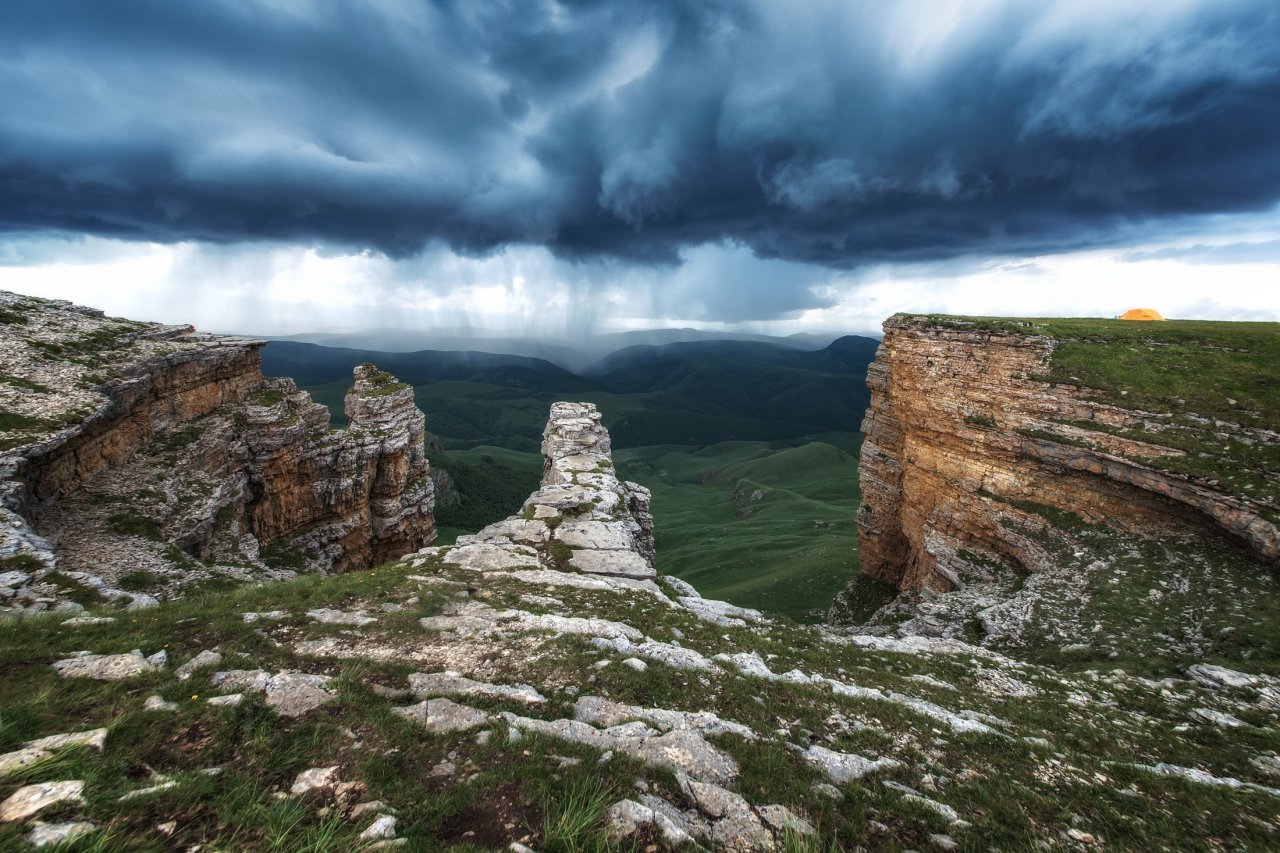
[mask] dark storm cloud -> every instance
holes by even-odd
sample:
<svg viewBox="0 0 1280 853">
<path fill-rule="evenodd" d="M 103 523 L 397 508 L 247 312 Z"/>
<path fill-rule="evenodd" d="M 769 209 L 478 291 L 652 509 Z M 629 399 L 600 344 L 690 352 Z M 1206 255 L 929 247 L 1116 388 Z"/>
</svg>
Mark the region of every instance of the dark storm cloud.
<svg viewBox="0 0 1280 853">
<path fill-rule="evenodd" d="M 846 268 L 870 261 L 918 261 L 972 254 L 1030 254 L 1099 245 L 1193 215 L 1268 209 L 1280 199 L 1280 11 L 1273 0 L 1182 2 L 798 2 L 419 2 L 44 0 L 0 7 L 0 229 L 80 232 L 161 241 L 283 240 L 367 247 L 404 257 L 437 240 L 470 254 L 512 243 L 546 245 L 562 257 L 672 262 L 683 248 L 713 242 L 742 243 L 761 256 Z"/>
</svg>

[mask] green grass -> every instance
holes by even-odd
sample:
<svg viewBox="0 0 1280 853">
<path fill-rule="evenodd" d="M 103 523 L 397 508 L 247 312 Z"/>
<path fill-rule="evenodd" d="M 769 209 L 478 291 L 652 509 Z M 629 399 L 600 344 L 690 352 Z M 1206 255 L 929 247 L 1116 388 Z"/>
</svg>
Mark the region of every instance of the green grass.
<svg viewBox="0 0 1280 853">
<path fill-rule="evenodd" d="M 462 500 L 458 505 L 437 507 L 435 515 L 438 525 L 474 532 L 482 527 L 516 513 L 529 494 L 537 489 L 542 473 L 542 459 L 540 455 L 522 453 L 499 447 L 479 446 L 472 449 L 429 454 L 431 466 L 449 471 Z"/>
<path fill-rule="evenodd" d="M 47 386 L 24 378 L 5 373 L 0 373 L 0 382 L 15 387 L 39 393 L 45 393 L 51 390 Z"/>
<path fill-rule="evenodd" d="M 440 586 L 411 582 L 409 574 L 440 574 L 467 586 L 476 575 L 443 570 L 438 563 L 420 568 L 394 564 L 360 572 L 228 590 L 116 615 L 117 622 L 70 630 L 52 616 L 0 623 L 0 658 L 7 678 L 0 699 L 0 752 L 51 733 L 109 726 L 105 751 L 72 750 L 0 782 L 0 798 L 24 784 L 70 777 L 87 781 L 84 807 L 51 812 L 45 819 L 87 818 L 107 829 L 76 849 L 337 850 L 359 849 L 354 836 L 372 820 L 346 821 L 326 797 L 278 798 L 301 769 L 338 764 L 343 777 L 367 785 L 359 799 L 380 800 L 397 809 L 397 831 L 411 850 L 502 849 L 514 838 L 542 851 L 612 850 L 601 834 L 604 808 L 635 793 L 636 780 L 677 806 L 688 807 L 670 773 L 616 754 L 607 763 L 591 748 L 531 735 L 509 745 L 505 722 L 491 722 L 486 744 L 470 733 L 434 735 L 390 712 L 397 703 L 372 686 L 403 686 L 409 672 L 436 667 L 405 660 L 300 659 L 290 645 L 301 638 L 356 636 L 341 627 L 316 625 L 302 615 L 309 607 L 377 608 L 379 602 L 398 601 L 406 608 L 360 630 L 359 638 L 421 652 L 449 642 L 418 627 L 418 617 L 440 613 L 451 601 Z M 619 665 L 590 669 L 603 655 L 581 636 L 522 635 L 509 641 L 520 653 L 484 661 L 484 680 L 534 684 L 550 699 L 533 709 L 493 700 L 462 700 L 476 707 L 553 719 L 571 716 L 574 696 L 558 689 L 565 684 L 626 703 L 714 712 L 759 732 L 757 742 L 724 735 L 712 740 L 742 768 L 731 787 L 756 805 L 782 803 L 818 827 L 818 839 L 784 838 L 783 850 L 929 849 L 929 834 L 948 831 L 969 849 L 1026 849 L 1057 840 L 1068 825 L 1102 836 L 1111 849 L 1188 849 L 1211 837 L 1227 847 L 1266 849 L 1276 801 L 1266 794 L 1211 789 L 1114 765 L 1114 761 L 1171 762 L 1265 783 L 1248 758 L 1280 748 L 1280 738 L 1264 710 L 1248 715 L 1252 727 L 1236 734 L 1202 726 L 1169 735 L 1203 697 L 1172 703 L 1132 679 L 1122 689 L 1085 677 L 1065 682 L 1051 670 L 953 655 L 894 655 L 830 644 L 812 628 L 781 623 L 767 631 L 715 626 L 628 594 L 559 589 L 566 612 L 622 620 L 657 639 L 681 630 L 684 645 L 707 653 L 755 648 L 779 672 L 792 667 L 1008 719 L 1010 736 L 952 733 L 907 707 L 880 699 L 839 697 L 817 687 L 686 672 L 653 663 L 645 673 Z M 179 683 L 167 672 L 148 673 L 121 683 L 58 678 L 48 664 L 85 647 L 101 653 L 167 648 L 174 665 L 216 645 L 227 668 L 301 669 L 333 675 L 337 698 L 322 710 L 296 719 L 278 717 L 255 695 L 233 709 L 207 706 L 208 672 Z M 893 755 L 903 765 L 842 787 L 843 799 L 832 800 L 811 787 L 820 777 L 793 748 L 811 742 L 866 755 Z M 972 826 L 962 830 L 878 783 L 893 780 L 955 807 Z M 977 685 L 994 668 L 1037 686 L 1040 695 L 1017 699 L 991 694 Z M 484 600 L 497 609 L 517 606 L 531 588 L 494 576 L 483 582 Z M 147 783 L 153 770 L 180 781 L 173 790 L 120 804 L 118 797 Z M 278 624 L 245 625 L 241 612 L 284 609 L 292 614 Z M 179 704 L 178 711 L 160 715 L 139 710 L 151 692 Z M 18 849 L 23 827 L 0 826 L 0 849 Z M 1107 700 L 1078 708 L 1064 699 L 1081 688 Z M 910 679 L 925 672 L 956 687 L 948 692 Z M 447 779 L 432 772 L 448 758 L 457 768 Z M 175 835 L 165 838 L 154 827 L 176 820 Z M 1049 739 L 1048 748 L 1025 743 L 1023 735 Z M 458 639 L 455 651 L 477 641 Z"/>
<path fill-rule="evenodd" d="M 823 442 L 780 447 L 758 442 L 730 442 L 705 448 L 657 447 L 615 451 L 619 475 L 646 485 L 653 494 L 658 569 L 689 581 L 705 595 L 803 620 L 817 619 L 855 572 L 858 561 L 854 516 L 859 500 L 856 455 Z"/>
<path fill-rule="evenodd" d="M 163 541 L 163 534 L 157 521 L 146 516 L 130 511 L 116 512 L 107 518 L 106 527 L 110 532 L 122 535 L 137 536 L 154 541 Z"/>
</svg>

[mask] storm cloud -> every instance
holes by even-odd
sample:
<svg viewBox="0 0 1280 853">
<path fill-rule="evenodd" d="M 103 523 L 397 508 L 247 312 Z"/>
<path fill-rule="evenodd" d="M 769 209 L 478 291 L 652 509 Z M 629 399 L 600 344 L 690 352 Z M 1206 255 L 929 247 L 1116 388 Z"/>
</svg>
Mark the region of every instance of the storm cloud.
<svg viewBox="0 0 1280 853">
<path fill-rule="evenodd" d="M 686 249 L 710 243 L 742 245 L 758 256 L 834 268 L 979 255 L 1025 256 L 1113 244 L 1202 215 L 1270 210 L 1280 199 L 1280 10 L 1274 0 L 919 0 L 915 2 L 718 2 L 714 0 L 342 3 L 322 0 L 46 0 L 0 6 L 0 230 L 75 233 L 160 242 L 276 241 L 372 249 L 402 259 L 433 245 L 476 256 L 510 245 L 543 246 L 562 259 L 674 263 Z"/>
</svg>

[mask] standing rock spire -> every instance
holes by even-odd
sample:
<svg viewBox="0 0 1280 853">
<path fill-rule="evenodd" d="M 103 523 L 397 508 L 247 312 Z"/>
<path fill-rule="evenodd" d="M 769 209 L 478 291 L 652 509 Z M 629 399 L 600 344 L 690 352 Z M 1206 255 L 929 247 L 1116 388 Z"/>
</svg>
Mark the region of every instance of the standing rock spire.
<svg viewBox="0 0 1280 853">
<path fill-rule="evenodd" d="M 564 571 L 638 579 L 655 578 L 653 527 L 649 491 L 640 485 L 619 480 L 613 467 L 610 437 L 595 406 L 588 403 L 556 402 L 552 407 L 543 438 L 544 472 L 541 487 L 526 500 L 519 515 L 491 525 L 472 536 L 462 536 L 444 559 L 482 572 L 536 566 Z"/>
</svg>

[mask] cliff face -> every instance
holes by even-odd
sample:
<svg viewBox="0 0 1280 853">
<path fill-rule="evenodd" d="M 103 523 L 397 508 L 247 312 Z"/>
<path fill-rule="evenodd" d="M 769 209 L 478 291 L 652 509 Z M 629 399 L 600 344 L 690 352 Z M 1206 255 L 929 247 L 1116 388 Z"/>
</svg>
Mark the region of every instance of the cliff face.
<svg viewBox="0 0 1280 853">
<path fill-rule="evenodd" d="M 370 366 L 360 366 L 346 404 L 351 428 L 331 432 L 327 410 L 286 380 L 263 378 L 259 365 L 260 341 L 197 334 L 189 327 L 167 327 L 116 320 L 80 307 L 0 293 L 1 403 L 6 429 L 0 433 L 0 483 L 6 523 L 0 529 L 0 555 L 6 569 L 0 595 L 11 608 L 36 609 L 114 597 L 139 605 L 226 577 L 245 580 L 288 576 L 301 569 L 337 571 L 369 567 L 434 541 L 433 489 L 423 447 L 424 417 L 414 406 L 412 389 Z"/>
<path fill-rule="evenodd" d="M 1256 560 L 1274 567 L 1280 558 L 1275 476 L 1260 465 L 1247 489 L 1232 476 L 1187 473 L 1190 462 L 1207 465 L 1224 444 L 1254 453 L 1273 452 L 1278 438 L 1258 412 L 1245 412 L 1232 422 L 1187 411 L 1153 410 L 1116 404 L 1131 392 L 1105 393 L 1066 376 L 1054 353 L 1069 342 L 1037 327 L 900 316 L 885 322 L 885 337 L 867 377 L 873 400 L 864 420 L 860 475 L 863 502 L 857 519 L 862 573 L 911 593 L 952 592 L 989 579 L 994 565 L 1033 575 L 1058 569 L 1064 564 L 1055 546 L 1063 540 L 1054 522 L 1063 517 L 1145 537 L 1184 537 L 1192 533 L 1222 534 L 1239 544 Z M 1180 344 L 1156 339 L 1122 339 L 1123 349 L 1149 348 L 1158 353 Z M 1102 347 L 1100 357 L 1115 358 L 1098 336 L 1107 333 L 1105 325 L 1079 346 Z M 1261 358 L 1259 370 L 1276 370 Z"/>
</svg>

